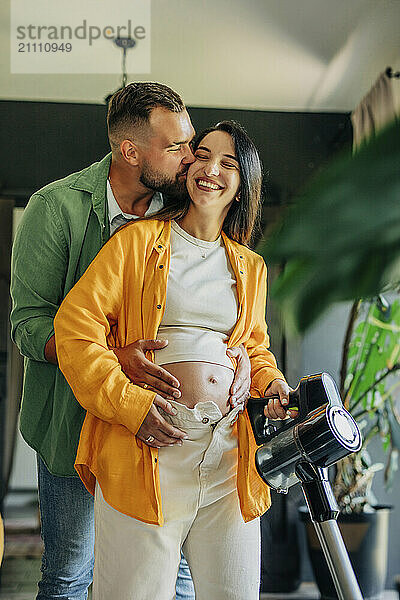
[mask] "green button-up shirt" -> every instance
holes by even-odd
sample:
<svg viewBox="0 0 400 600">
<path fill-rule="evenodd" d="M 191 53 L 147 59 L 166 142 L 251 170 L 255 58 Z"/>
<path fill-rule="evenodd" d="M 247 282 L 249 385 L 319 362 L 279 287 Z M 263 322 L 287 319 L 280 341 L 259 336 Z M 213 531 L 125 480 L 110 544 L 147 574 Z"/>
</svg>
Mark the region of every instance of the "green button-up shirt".
<svg viewBox="0 0 400 600">
<path fill-rule="evenodd" d="M 108 154 L 101 161 L 46 186 L 32 196 L 26 208 L 16 235 L 12 257 L 11 293 L 13 304 L 11 315 L 12 337 L 25 359 L 25 371 L 20 422 L 20 430 L 27 443 L 38 452 L 51 472 L 56 475 L 66 476 L 77 475 L 73 466 L 85 412 L 75 399 L 71 390 L 58 367 L 47 362 L 44 355 L 45 345 L 54 333 L 53 322 L 56 313 L 63 299 L 81 276 L 109 237 L 109 224 L 107 212 L 106 185 L 112 154 Z"/>
</svg>

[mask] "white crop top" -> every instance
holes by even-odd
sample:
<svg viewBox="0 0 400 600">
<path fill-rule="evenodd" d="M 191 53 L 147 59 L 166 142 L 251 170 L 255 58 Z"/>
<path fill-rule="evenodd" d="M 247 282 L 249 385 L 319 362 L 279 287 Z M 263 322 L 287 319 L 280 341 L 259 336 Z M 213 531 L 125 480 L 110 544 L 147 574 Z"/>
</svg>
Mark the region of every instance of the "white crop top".
<svg viewBox="0 0 400 600">
<path fill-rule="evenodd" d="M 226 354 L 226 343 L 237 321 L 237 304 L 236 279 L 225 250 L 221 236 L 214 242 L 208 242 L 194 237 L 185 232 L 178 224 L 172 221 L 171 242 L 171 260 L 167 284 L 166 307 L 158 332 L 158 339 L 168 339 L 168 346 L 155 352 L 155 362 L 160 365 L 174 362 L 199 361 L 220 364 L 233 369 L 232 362 Z"/>
</svg>

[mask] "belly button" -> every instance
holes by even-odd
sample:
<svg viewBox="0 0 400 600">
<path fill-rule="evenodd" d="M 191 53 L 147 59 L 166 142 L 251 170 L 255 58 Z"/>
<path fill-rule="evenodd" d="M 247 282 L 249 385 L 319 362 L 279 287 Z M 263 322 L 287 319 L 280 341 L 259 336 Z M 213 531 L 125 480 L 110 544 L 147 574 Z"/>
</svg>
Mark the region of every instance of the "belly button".
<svg viewBox="0 0 400 600">
<path fill-rule="evenodd" d="M 209 381 L 211 382 L 209 383 L 216 384 L 218 383 L 218 381 L 215 377 L 211 376 L 213 377 L 210 377 Z"/>
</svg>

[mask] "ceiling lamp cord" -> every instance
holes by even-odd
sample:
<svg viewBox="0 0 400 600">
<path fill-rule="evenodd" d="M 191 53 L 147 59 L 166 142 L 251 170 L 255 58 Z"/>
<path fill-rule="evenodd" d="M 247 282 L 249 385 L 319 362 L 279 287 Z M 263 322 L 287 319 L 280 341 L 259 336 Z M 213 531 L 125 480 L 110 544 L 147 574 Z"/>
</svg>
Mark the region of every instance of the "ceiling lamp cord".
<svg viewBox="0 0 400 600">
<path fill-rule="evenodd" d="M 125 88 L 127 83 L 127 78 L 126 59 L 127 51 L 132 48 L 136 45 L 136 41 L 129 37 L 116 37 L 113 41 L 116 46 L 122 49 L 123 52 L 122 57 L 122 65 L 121 86 L 115 91 Z M 109 94 L 104 98 L 107 105 L 113 94 Z"/>
<path fill-rule="evenodd" d="M 122 48 L 123 52 L 122 59 L 122 69 L 121 88 L 125 88 L 127 81 L 126 60 L 127 50 L 132 48 L 136 45 L 136 41 L 134 39 L 127 37 L 118 37 L 114 39 L 115 46 Z"/>
</svg>

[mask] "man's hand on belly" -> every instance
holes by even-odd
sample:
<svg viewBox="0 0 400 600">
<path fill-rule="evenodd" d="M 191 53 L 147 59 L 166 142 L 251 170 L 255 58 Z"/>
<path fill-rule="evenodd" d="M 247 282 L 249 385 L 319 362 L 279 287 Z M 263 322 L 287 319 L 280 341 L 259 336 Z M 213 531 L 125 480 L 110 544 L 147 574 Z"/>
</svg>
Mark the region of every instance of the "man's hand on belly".
<svg viewBox="0 0 400 600">
<path fill-rule="evenodd" d="M 178 380 L 166 370 L 147 359 L 144 352 L 151 350 L 159 350 L 167 345 L 167 340 L 137 340 L 137 341 L 122 348 L 112 348 L 117 357 L 123 372 L 134 384 L 151 390 L 168 400 L 180 398 L 181 393 L 179 389 L 180 384 Z"/>
<path fill-rule="evenodd" d="M 242 343 L 240 346 L 227 349 L 228 356 L 235 358 L 237 363 L 235 374 L 230 390 L 229 402 L 232 407 L 233 408 L 242 403 L 244 408 L 250 395 L 249 389 L 250 391 L 251 377 L 250 379 L 251 368 L 250 361 L 246 350 Z"/>
<path fill-rule="evenodd" d="M 182 445 L 183 441 L 188 437 L 186 433 L 170 424 L 165 420 L 157 409 L 158 406 L 171 415 L 176 414 L 176 410 L 163 398 L 157 395 L 154 400 L 152 405 L 137 433 L 137 437 L 149 446 L 157 448 L 174 445 Z"/>
</svg>

